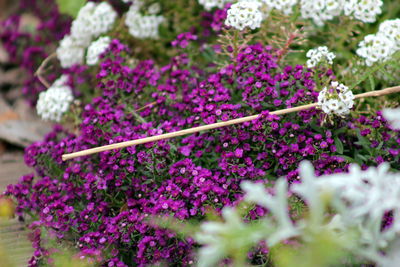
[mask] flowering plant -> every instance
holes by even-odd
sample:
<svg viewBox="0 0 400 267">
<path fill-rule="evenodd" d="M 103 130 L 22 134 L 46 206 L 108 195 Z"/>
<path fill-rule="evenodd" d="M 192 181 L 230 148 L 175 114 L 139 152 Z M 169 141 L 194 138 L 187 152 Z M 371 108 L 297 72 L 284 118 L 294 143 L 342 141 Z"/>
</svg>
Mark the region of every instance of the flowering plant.
<svg viewBox="0 0 400 267">
<path fill-rule="evenodd" d="M 236 262 L 262 264 L 269 256 L 269 249 L 280 242 L 297 246 L 299 241 L 312 245 L 320 233 L 327 233 L 329 244 L 366 262 L 385 263 L 396 237 L 395 230 L 376 229 L 383 222 L 388 224 L 397 216 L 393 204 L 398 196 L 388 188 L 390 175 L 386 175 L 388 166 L 399 172 L 400 154 L 400 132 L 398 128 L 398 94 L 387 98 L 370 98 L 356 102 L 354 94 L 397 85 L 399 72 L 398 19 L 393 19 L 400 11 L 396 1 L 326 1 L 259 1 L 253 0 L 231 1 L 167 1 L 133 0 L 129 1 L 88 1 L 70 18 L 60 15 L 55 4 L 52 24 L 64 26 L 63 19 L 70 21 L 62 33 L 54 27 L 50 27 L 51 49 L 40 45 L 41 58 L 54 53 L 42 63 L 29 53 L 33 40 L 44 38 L 44 32 L 25 34 L 19 33 L 15 17 L 6 21 L 0 35 L 8 50 L 30 73 L 29 98 L 42 118 L 60 122 L 42 141 L 25 148 L 25 163 L 36 171 L 23 177 L 19 183 L 8 186 L 5 194 L 16 199 L 16 214 L 30 226 L 35 251 L 29 266 L 40 266 L 51 262 L 52 250 L 46 243 L 47 233 L 66 246 L 79 250 L 79 257 L 95 258 L 102 266 L 147 266 L 158 264 L 183 266 L 195 264 L 211 266 L 233 254 L 237 255 Z M 63 154 L 219 122 L 225 122 L 258 113 L 257 118 L 249 122 L 186 136 L 75 158 L 66 162 L 61 159 Z M 211 211 L 222 214 L 227 223 L 203 223 L 203 235 L 182 235 L 151 222 L 154 217 L 173 218 L 178 221 L 202 223 Z M 316 107 L 281 116 L 270 112 L 316 102 Z M 237 207 L 245 200 L 259 204 L 238 215 Z M 299 173 L 297 166 L 307 159 L 315 170 L 308 165 Z M 369 206 L 359 214 L 351 214 L 368 200 Z M 353 236 L 367 238 L 372 232 L 374 238 L 358 242 Z M 294 221 L 309 209 L 309 218 Z M 373 38 L 363 33 L 374 32 L 379 23 L 379 31 Z M 41 16 L 45 26 L 53 13 Z M 269 194 L 261 184 L 274 184 Z M 361 195 L 362 190 L 371 192 L 371 200 Z M 200 249 L 198 257 L 195 251 L 199 244 L 209 245 Z M 382 209 L 375 208 L 378 203 L 390 203 Z M 51 74 L 46 69 L 49 63 L 55 67 Z M 357 176 L 352 182 L 344 181 L 347 176 Z M 375 176 L 371 174 L 375 169 L 385 173 Z M 329 185 L 333 195 L 324 196 Z M 340 239 L 331 237 L 339 229 Z M 362 168 L 355 173 L 353 163 Z M 334 214 L 325 204 L 336 209 Z M 288 208 L 298 213 L 287 213 Z"/>
</svg>

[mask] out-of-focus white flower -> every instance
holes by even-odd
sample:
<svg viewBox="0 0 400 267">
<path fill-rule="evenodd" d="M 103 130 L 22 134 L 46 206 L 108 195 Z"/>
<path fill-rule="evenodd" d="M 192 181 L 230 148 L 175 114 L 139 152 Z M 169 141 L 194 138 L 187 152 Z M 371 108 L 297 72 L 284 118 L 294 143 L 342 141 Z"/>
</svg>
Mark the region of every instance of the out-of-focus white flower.
<svg viewBox="0 0 400 267">
<path fill-rule="evenodd" d="M 349 113 L 354 104 L 354 96 L 351 90 L 346 86 L 337 82 L 333 81 L 330 87 L 326 87 L 319 93 L 318 100 L 318 106 L 327 114 L 335 114 L 341 116 L 343 116 Z"/>
<path fill-rule="evenodd" d="M 383 4 L 383 0 L 348 0 L 344 1 L 344 7 L 343 5 L 345 15 L 349 16 L 353 16 L 356 19 L 366 23 L 372 23 L 376 21 L 376 17 L 382 12 L 381 8 Z"/>
<path fill-rule="evenodd" d="M 160 24 L 164 22 L 165 18 L 160 15 L 143 15 L 140 13 L 140 9 L 143 5 L 143 1 L 135 1 L 131 6 L 129 10 L 126 15 L 125 23 L 127 26 L 130 34 L 135 37 L 140 39 L 144 39 L 148 38 L 151 39 L 155 39 L 159 38 L 159 31 L 158 31 Z"/>
<path fill-rule="evenodd" d="M 102 37 L 92 43 L 89 47 L 87 52 L 86 59 L 87 65 L 95 65 L 99 62 L 99 58 L 102 53 L 106 51 L 106 50 L 109 46 L 111 42 L 111 41 L 110 37 L 106 36 L 107 37 Z"/>
<path fill-rule="evenodd" d="M 398 109 L 384 109 L 383 111 L 383 115 L 385 119 L 389 121 L 389 122 L 393 128 L 398 129 L 400 130 L 400 108 L 396 108 Z"/>
<path fill-rule="evenodd" d="M 262 0 L 262 2 L 263 2 L 270 8 L 276 9 L 287 15 L 291 14 L 293 11 L 293 6 L 297 4 L 298 1 L 296 0 Z"/>
<path fill-rule="evenodd" d="M 73 100 L 73 96 L 71 88 L 65 84 L 67 77 L 63 75 L 59 79 L 54 82 L 52 86 L 45 91 L 40 93 L 39 96 L 36 107 L 38 115 L 44 120 L 49 120 L 59 122 L 61 119 L 63 114 L 68 110 L 70 105 Z"/>
<path fill-rule="evenodd" d="M 392 20 L 387 20 L 381 23 L 379 27 L 379 32 L 377 33 L 386 37 L 392 41 L 396 50 L 400 50 L 400 19 L 396 19 Z"/>
<path fill-rule="evenodd" d="M 375 35 L 371 34 L 366 36 L 365 36 L 364 40 L 359 43 L 359 47 L 356 51 L 357 55 L 364 58 L 366 66 L 372 66 L 374 63 L 387 61 L 395 51 L 395 46 L 394 42 L 385 36 L 380 34 Z"/>
<path fill-rule="evenodd" d="M 314 23 L 318 26 L 323 26 L 326 21 L 330 20 L 339 15 L 342 11 L 343 0 L 300 0 L 300 9 L 302 18 L 307 19 L 312 19 Z"/>
<path fill-rule="evenodd" d="M 330 52 L 326 46 L 322 46 L 317 48 L 309 50 L 306 55 L 309 59 L 310 58 L 307 62 L 307 66 L 310 68 L 315 67 L 318 63 L 323 62 L 325 62 L 329 64 L 333 64 L 333 60 L 336 56 L 334 53 Z"/>
<path fill-rule="evenodd" d="M 219 8 L 223 8 L 226 3 L 231 1 L 227 0 L 198 0 L 199 4 L 203 6 L 207 11 L 209 11 L 214 8 L 216 7 Z"/>
<path fill-rule="evenodd" d="M 81 43 L 76 41 L 76 39 L 69 35 L 66 35 L 61 41 L 59 46 L 56 51 L 57 57 L 59 59 L 60 63 L 63 68 L 68 68 L 76 64 L 81 64 L 83 63 L 84 53 L 85 47 L 84 47 L 79 44 Z"/>
<path fill-rule="evenodd" d="M 263 19 L 263 15 L 260 9 L 261 3 L 255 0 L 248 0 L 244 1 L 241 1 L 237 3 L 233 4 L 227 12 L 227 17 L 225 21 L 225 24 L 239 30 L 243 30 L 248 27 L 253 30 L 260 27 Z"/>
<path fill-rule="evenodd" d="M 89 2 L 81 8 L 76 18 L 72 23 L 71 30 L 71 34 L 64 37 L 57 50 L 57 56 L 63 68 L 68 68 L 75 64 L 83 64 L 85 50 L 90 44 L 92 40 L 102 34 L 111 30 L 117 16 L 117 14 L 108 2 L 103 2 L 99 4 L 93 2 Z"/>
<path fill-rule="evenodd" d="M 154 15 L 158 14 L 161 10 L 161 8 L 160 4 L 156 2 L 156 3 L 151 4 L 148 8 L 148 13 L 152 15 Z"/>
<path fill-rule="evenodd" d="M 240 251 L 240 249 L 244 248 L 248 249 L 254 242 L 258 242 L 262 240 L 263 234 L 259 232 L 259 228 L 252 228 L 252 226 L 244 223 L 241 217 L 235 209 L 231 207 L 225 207 L 222 211 L 222 216 L 225 222 L 207 222 L 202 224 L 200 232 L 196 234 L 195 239 L 201 244 L 205 244 L 199 251 L 199 257 L 198 266 L 202 267 L 217 266 L 218 262 L 234 251 Z"/>
<path fill-rule="evenodd" d="M 71 31 L 71 36 L 80 42 L 82 46 L 88 46 L 93 38 L 97 38 L 101 34 L 108 32 L 112 27 L 115 21 L 117 14 L 113 9 L 107 2 L 103 2 L 99 4 L 96 4 L 92 2 L 88 2 L 85 6 L 81 8 L 76 19 L 72 22 Z"/>
</svg>

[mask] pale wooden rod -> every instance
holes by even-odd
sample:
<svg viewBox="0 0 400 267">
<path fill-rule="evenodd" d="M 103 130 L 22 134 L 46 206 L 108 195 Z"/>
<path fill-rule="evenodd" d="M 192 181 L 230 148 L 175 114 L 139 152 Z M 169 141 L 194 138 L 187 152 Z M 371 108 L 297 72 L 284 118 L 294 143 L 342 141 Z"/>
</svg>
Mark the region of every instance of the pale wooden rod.
<svg viewBox="0 0 400 267">
<path fill-rule="evenodd" d="M 261 114 L 254 115 L 240 118 L 227 121 L 210 124 L 178 131 L 149 137 L 102 146 L 67 154 L 62 155 L 62 160 L 64 161 L 78 157 L 83 156 L 89 155 L 110 150 L 123 148 L 131 146 L 143 144 L 176 137 L 195 133 L 228 126 L 242 123 L 251 121 L 257 119 Z M 400 86 L 396 86 L 380 90 L 373 91 L 356 95 L 355 94 L 355 98 L 376 97 L 400 92 Z M 319 106 L 316 102 L 311 104 L 309 104 L 291 108 L 270 112 L 270 114 L 281 115 L 296 112 L 313 108 Z"/>
</svg>

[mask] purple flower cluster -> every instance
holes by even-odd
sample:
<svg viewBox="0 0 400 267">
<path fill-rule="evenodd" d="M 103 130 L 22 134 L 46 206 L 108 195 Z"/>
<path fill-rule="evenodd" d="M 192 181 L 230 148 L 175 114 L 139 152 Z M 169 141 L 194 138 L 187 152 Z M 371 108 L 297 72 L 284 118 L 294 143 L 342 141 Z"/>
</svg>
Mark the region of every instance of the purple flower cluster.
<svg viewBox="0 0 400 267">
<path fill-rule="evenodd" d="M 83 108 L 80 135 L 72 135 L 58 126 L 41 142 L 36 143 L 26 149 L 25 162 L 36 169 L 36 179 L 31 175 L 24 176 L 18 184 L 9 186 L 5 194 L 15 196 L 18 204 L 17 213 L 22 217 L 28 212 L 37 215 L 38 219 L 32 224 L 32 228 L 44 227 L 51 230 L 57 238 L 72 240 L 82 255 L 101 257 L 105 266 L 143 266 L 163 262 L 169 265 L 185 266 L 194 262 L 193 249 L 196 245 L 191 238 L 184 238 L 171 231 L 152 225 L 148 220 L 154 216 L 171 216 L 179 220 L 203 220 L 209 210 L 219 211 L 225 206 L 235 205 L 243 197 L 239 185 L 242 180 L 267 182 L 279 176 L 285 176 L 294 183 L 298 178 L 297 167 L 299 162 L 307 158 L 314 164 L 318 174 L 346 171 L 350 159 L 365 161 L 381 159 L 399 164 L 399 150 L 393 147 L 400 143 L 400 133 L 390 130 L 379 113 L 377 118 L 360 117 L 347 124 L 341 121 L 334 125 L 322 125 L 320 110 L 313 109 L 280 117 L 269 113 L 270 111 L 316 101 L 315 82 L 310 70 L 302 66 L 279 66 L 273 48 L 259 44 L 246 46 L 229 65 L 223 68 L 200 69 L 184 54 L 172 58 L 169 64 L 159 67 L 150 60 L 140 62 L 132 67 L 125 56 L 130 50 L 115 39 L 102 59 L 97 76 L 99 81 L 95 91 L 98 96 Z M 263 115 L 251 122 L 187 136 L 79 158 L 66 162 L 61 161 L 62 154 L 97 146 L 141 138 L 205 124 L 251 115 L 259 112 Z M 30 264 L 35 267 L 48 253 L 41 243 L 39 230 L 35 230 L 34 242 L 35 252 Z M 265 209 L 255 208 L 248 214 L 252 220 L 264 215 Z M 194 36 L 185 34 L 178 37 L 177 45 L 182 46 Z M 371 153 L 371 158 L 366 158 L 365 153 Z"/>
</svg>

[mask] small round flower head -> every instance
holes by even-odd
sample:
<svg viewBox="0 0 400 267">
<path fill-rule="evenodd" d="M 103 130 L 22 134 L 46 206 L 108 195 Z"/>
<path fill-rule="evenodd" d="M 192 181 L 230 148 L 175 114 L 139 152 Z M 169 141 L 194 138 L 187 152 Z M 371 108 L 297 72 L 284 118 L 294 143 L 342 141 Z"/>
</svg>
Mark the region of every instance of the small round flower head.
<svg viewBox="0 0 400 267">
<path fill-rule="evenodd" d="M 287 15 L 291 14 L 293 11 L 293 6 L 297 4 L 297 0 L 261 0 L 270 8 L 276 9 Z"/>
<path fill-rule="evenodd" d="M 348 87 L 344 85 L 334 81 L 335 82 L 331 82 L 331 86 L 329 88 L 325 87 L 319 94 L 318 99 L 318 104 L 323 111 L 327 114 L 335 114 L 339 116 L 343 116 L 349 113 L 354 104 L 354 96 L 352 92 Z"/>
<path fill-rule="evenodd" d="M 376 17 L 382 12 L 381 8 L 383 4 L 383 0 L 346 0 L 343 7 L 345 15 L 354 17 L 356 19 L 366 23 L 372 23 L 376 21 Z"/>
<path fill-rule="evenodd" d="M 83 45 L 87 47 L 92 39 L 95 38 L 101 34 L 108 32 L 112 27 L 115 21 L 117 14 L 113 9 L 107 2 L 103 2 L 99 4 L 96 4 L 92 2 L 88 2 L 85 6 L 81 8 L 76 19 L 72 22 L 71 31 L 71 35 Z"/>
<path fill-rule="evenodd" d="M 384 109 L 383 111 L 383 115 L 386 120 L 388 120 L 391 125 L 394 129 L 396 129 L 400 130 L 400 108 L 396 108 L 398 109 Z"/>
<path fill-rule="evenodd" d="M 216 7 L 221 9 L 222 8 L 223 8 L 226 3 L 230 1 L 228 0 L 198 0 L 199 4 L 203 6 L 207 11 L 209 11 L 214 8 Z"/>
<path fill-rule="evenodd" d="M 400 50 L 400 19 L 396 19 L 392 20 L 387 20 L 381 23 L 379 27 L 379 35 L 382 35 L 386 37 L 392 41 L 394 45 L 396 50 Z"/>
<path fill-rule="evenodd" d="M 89 66 L 95 65 L 99 62 L 99 58 L 102 53 L 106 51 L 106 50 L 109 46 L 111 41 L 110 37 L 106 36 L 107 37 L 102 37 L 92 43 L 89 47 L 87 51 L 86 59 L 87 65 L 91 65 Z"/>
<path fill-rule="evenodd" d="M 318 26 L 323 26 L 326 20 L 330 20 L 339 15 L 342 11 L 342 4 L 343 0 L 300 0 L 300 5 L 301 5 L 300 9 L 302 18 L 307 19 L 312 19 L 314 23 Z"/>
<path fill-rule="evenodd" d="M 60 63 L 63 68 L 68 68 L 76 64 L 81 64 L 83 63 L 84 51 L 84 47 L 81 46 L 79 42 L 77 42 L 75 38 L 74 38 L 69 35 L 66 35 L 61 41 L 59 46 L 56 51 L 57 55 L 58 60 L 59 59 Z"/>
<path fill-rule="evenodd" d="M 225 25 L 233 27 L 239 30 L 243 30 L 247 27 L 253 30 L 260 27 L 263 17 L 263 13 L 259 10 L 261 3 L 257 1 L 253 1 L 249 0 L 250 1 L 242 1 L 232 5 L 227 12 L 227 18 L 225 21 Z"/>
<path fill-rule="evenodd" d="M 38 101 L 36 107 L 38 115 L 44 120 L 49 120 L 59 122 L 61 119 L 63 114 L 68 110 L 70 105 L 73 100 L 73 96 L 71 88 L 65 84 L 67 77 L 63 75 L 59 79 L 55 81 L 53 85 L 45 91 L 40 93 Z"/>
<path fill-rule="evenodd" d="M 364 40 L 359 43 L 359 47 L 356 51 L 357 55 L 358 55 L 364 59 L 367 66 L 371 66 L 377 62 L 383 62 L 389 59 L 390 57 L 395 51 L 394 47 L 395 45 L 392 40 L 388 39 L 386 36 L 379 34 L 375 35 L 372 34 L 365 36 Z"/>
<path fill-rule="evenodd" d="M 140 7 L 144 4 L 140 1 L 133 3 L 130 8 L 126 15 L 125 23 L 127 26 L 130 34 L 135 37 L 140 39 L 144 39 L 148 38 L 151 39 L 155 39 L 159 38 L 159 33 L 158 29 L 161 23 L 162 23 L 166 20 L 163 16 L 155 15 L 142 15 L 140 12 Z"/>
<path fill-rule="evenodd" d="M 307 62 L 307 66 L 310 68 L 314 67 L 320 63 L 325 63 L 325 62 L 330 65 L 333 64 L 333 59 L 336 57 L 334 53 L 330 52 L 326 46 L 322 46 L 317 48 L 309 50 L 306 55 L 309 59 Z"/>
</svg>

